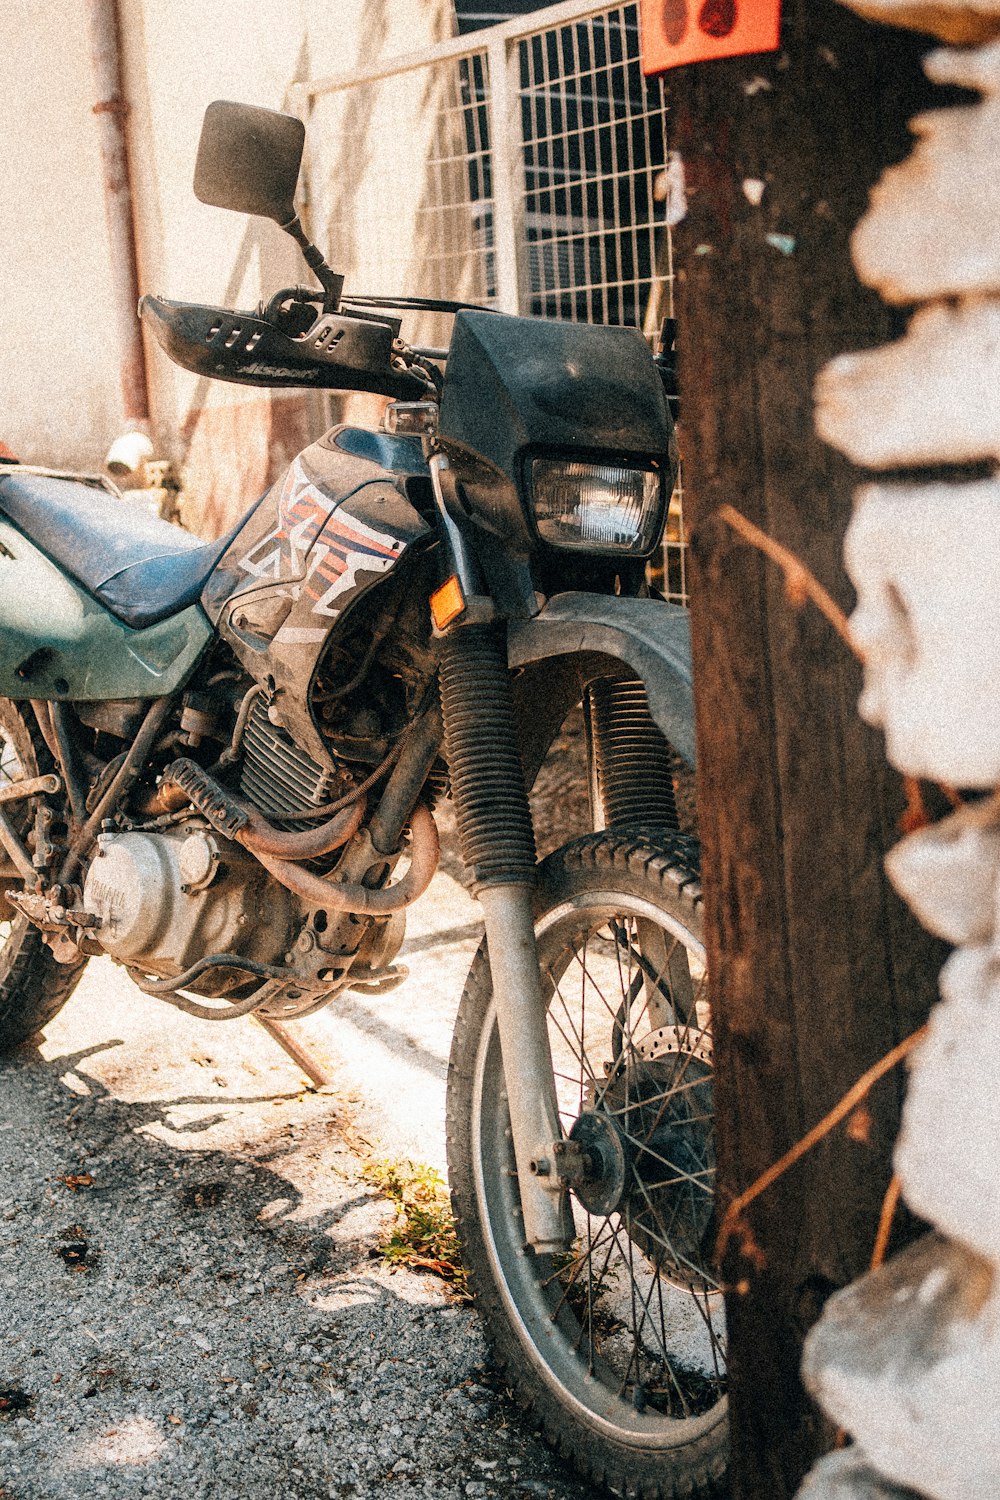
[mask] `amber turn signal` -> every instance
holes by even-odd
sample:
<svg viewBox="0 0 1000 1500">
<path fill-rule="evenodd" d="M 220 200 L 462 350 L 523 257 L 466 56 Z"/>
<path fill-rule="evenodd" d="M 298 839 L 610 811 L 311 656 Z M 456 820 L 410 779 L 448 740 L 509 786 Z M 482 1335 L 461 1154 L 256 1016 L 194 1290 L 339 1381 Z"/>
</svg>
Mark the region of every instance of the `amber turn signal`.
<svg viewBox="0 0 1000 1500">
<path fill-rule="evenodd" d="M 458 577 L 452 574 L 430 597 L 430 604 L 432 617 L 435 627 L 442 632 L 446 627 L 462 614 L 466 607 L 466 603 Z"/>
</svg>

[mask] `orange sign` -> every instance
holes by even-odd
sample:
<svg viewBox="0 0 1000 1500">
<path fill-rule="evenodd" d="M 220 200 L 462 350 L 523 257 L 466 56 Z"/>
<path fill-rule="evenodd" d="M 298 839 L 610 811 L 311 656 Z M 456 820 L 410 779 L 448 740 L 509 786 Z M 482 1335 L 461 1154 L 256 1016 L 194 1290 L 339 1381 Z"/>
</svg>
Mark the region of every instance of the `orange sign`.
<svg viewBox="0 0 1000 1500">
<path fill-rule="evenodd" d="M 780 37 L 780 0 L 641 0 L 641 43 L 643 72 L 648 75 L 679 65 L 728 57 L 777 50 Z"/>
</svg>

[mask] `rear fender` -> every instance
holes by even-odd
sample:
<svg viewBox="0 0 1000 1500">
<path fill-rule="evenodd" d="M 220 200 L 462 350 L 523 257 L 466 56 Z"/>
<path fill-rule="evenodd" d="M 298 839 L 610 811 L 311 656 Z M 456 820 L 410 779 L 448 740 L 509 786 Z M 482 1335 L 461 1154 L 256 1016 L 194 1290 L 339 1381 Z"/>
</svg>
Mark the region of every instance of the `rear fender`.
<svg viewBox="0 0 1000 1500">
<path fill-rule="evenodd" d="M 526 780 L 532 786 L 549 747 L 568 714 L 581 699 L 588 683 L 604 677 L 639 677 L 646 686 L 652 716 L 671 745 L 690 767 L 695 763 L 694 710 L 691 668 L 689 618 L 685 609 L 658 601 L 566 592 L 550 599 L 535 618 L 511 622 L 508 627 L 508 660 L 514 675 L 514 707 Z"/>
</svg>

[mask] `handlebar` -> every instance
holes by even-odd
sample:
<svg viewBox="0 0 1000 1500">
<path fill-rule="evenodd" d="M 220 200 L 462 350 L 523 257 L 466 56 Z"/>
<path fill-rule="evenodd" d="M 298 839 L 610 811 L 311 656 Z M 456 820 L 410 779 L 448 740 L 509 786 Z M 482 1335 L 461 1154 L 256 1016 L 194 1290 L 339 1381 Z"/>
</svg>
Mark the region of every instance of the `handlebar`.
<svg viewBox="0 0 1000 1500">
<path fill-rule="evenodd" d="M 356 296 L 332 312 L 324 310 L 325 292 L 299 286 L 280 290 L 265 305 L 249 312 L 143 296 L 138 311 L 171 360 L 208 378 L 267 387 L 306 387 L 366 391 L 404 401 L 439 396 L 443 382 L 439 365 L 447 361 L 448 349 L 431 346 L 410 346 L 400 341 L 401 319 L 385 309 L 451 312 L 477 309 L 475 304 L 437 299 Z M 665 318 L 655 359 L 672 417 L 676 420 L 679 406 L 675 356 L 676 322 Z"/>
</svg>

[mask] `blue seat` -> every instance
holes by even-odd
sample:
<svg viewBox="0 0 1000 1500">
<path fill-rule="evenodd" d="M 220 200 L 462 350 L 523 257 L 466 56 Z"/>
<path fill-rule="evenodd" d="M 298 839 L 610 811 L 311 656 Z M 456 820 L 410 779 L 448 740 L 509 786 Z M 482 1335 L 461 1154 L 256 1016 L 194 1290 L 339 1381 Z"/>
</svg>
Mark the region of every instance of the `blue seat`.
<svg viewBox="0 0 1000 1500">
<path fill-rule="evenodd" d="M 207 544 L 181 528 L 148 515 L 100 488 L 75 480 L 18 472 L 17 466 L 0 466 L 0 512 L 121 622 L 137 630 L 158 623 L 196 602 L 206 581 L 229 542 L 229 536 Z"/>
</svg>

